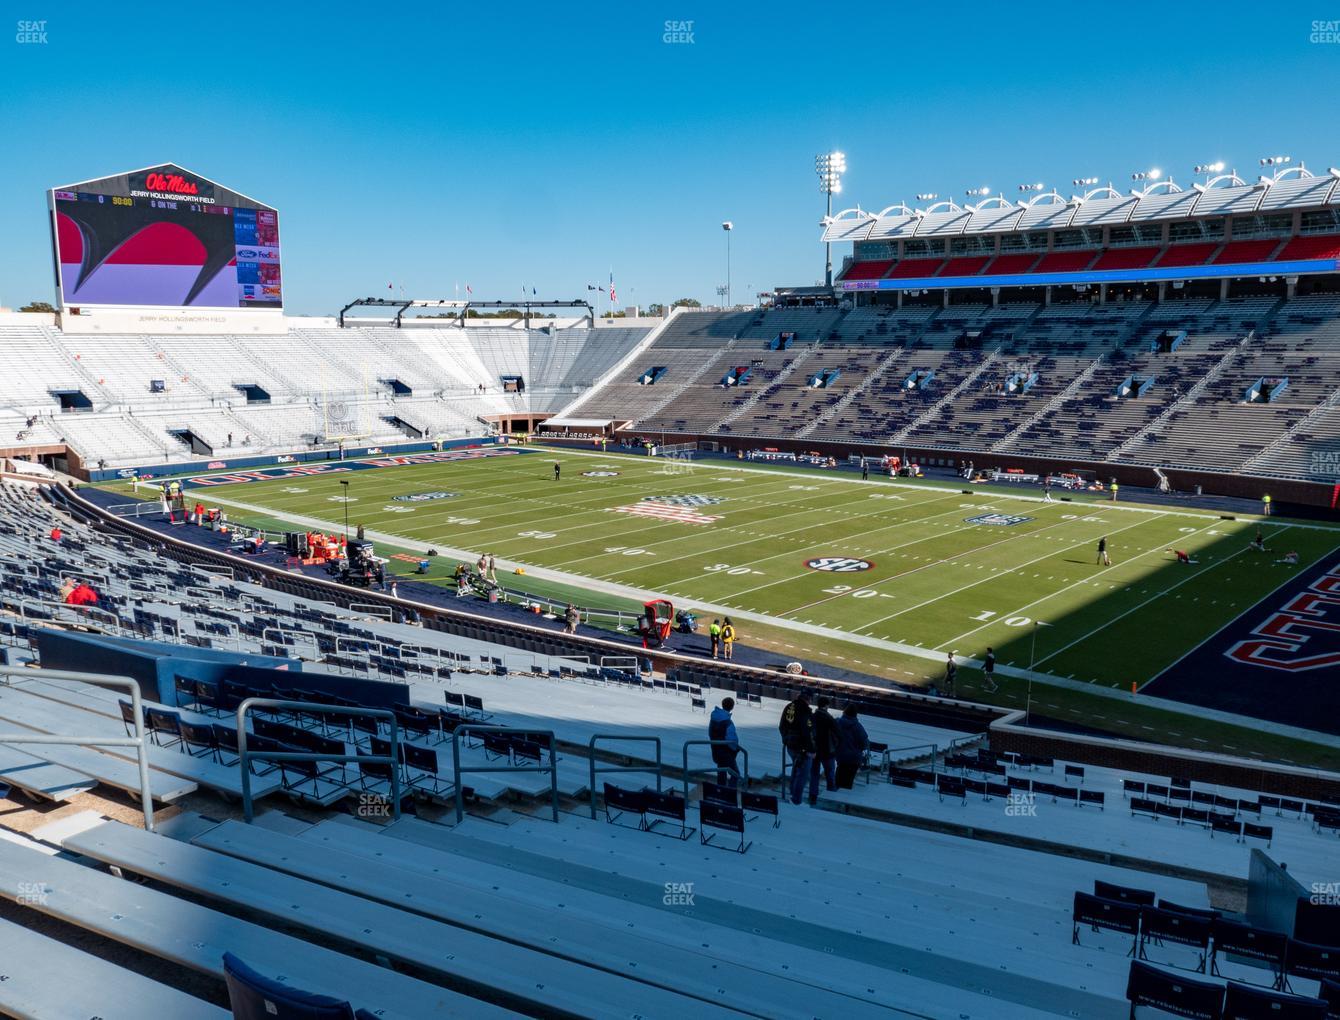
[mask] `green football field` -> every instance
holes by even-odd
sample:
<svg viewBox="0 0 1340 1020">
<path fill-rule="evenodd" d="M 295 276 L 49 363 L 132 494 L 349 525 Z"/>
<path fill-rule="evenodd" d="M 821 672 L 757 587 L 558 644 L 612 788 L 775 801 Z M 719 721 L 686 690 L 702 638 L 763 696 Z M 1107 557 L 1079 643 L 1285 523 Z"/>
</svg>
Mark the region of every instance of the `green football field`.
<svg viewBox="0 0 1340 1020">
<path fill-rule="evenodd" d="M 1146 681 L 1340 543 L 1336 530 L 1288 521 L 1226 520 L 1212 512 L 1087 501 L 1045 503 L 1000 492 L 964 493 L 949 483 L 863 482 L 855 475 L 705 461 L 688 465 L 614 454 L 538 451 L 505 456 L 216 486 L 203 490 L 232 509 L 314 518 L 339 531 L 344 522 L 343 480 L 349 482 L 349 522 L 403 540 L 405 549 L 459 550 L 560 572 L 579 588 L 592 579 L 672 598 L 676 604 L 712 615 L 730 611 L 745 642 L 752 626 L 770 635 L 791 634 L 798 652 L 836 641 L 868 652 L 870 664 L 909 655 L 927 667 L 950 651 L 976 658 L 993 645 L 1000 663 L 1123 688 Z M 1106 536 L 1112 566 L 1097 564 L 1097 542 Z M 1273 562 L 1287 550 L 1300 554 L 1296 568 Z M 1260 525 L 1270 552 L 1249 548 Z M 1190 552 L 1192 565 L 1177 564 L 1169 549 Z M 555 459 L 562 464 L 561 481 L 552 476 Z"/>
</svg>

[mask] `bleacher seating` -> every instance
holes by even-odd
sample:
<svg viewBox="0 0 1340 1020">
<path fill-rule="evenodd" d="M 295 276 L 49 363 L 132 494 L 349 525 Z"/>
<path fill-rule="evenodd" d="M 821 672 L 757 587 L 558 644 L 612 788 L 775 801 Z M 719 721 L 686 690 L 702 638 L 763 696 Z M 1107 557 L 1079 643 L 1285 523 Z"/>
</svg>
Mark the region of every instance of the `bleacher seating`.
<svg viewBox="0 0 1340 1020">
<path fill-rule="evenodd" d="M 68 442 L 90 467 L 101 461 L 110 467 L 294 451 L 338 437 L 379 445 L 416 438 L 454 438 L 488 433 L 482 416 L 556 411 L 586 390 L 647 337 L 647 328 L 476 328 L 351 326 L 345 329 L 296 322 L 287 332 L 276 336 L 191 336 L 175 334 L 70 335 L 50 326 L 0 328 L 0 352 L 7 370 L 0 392 L 0 426 L 26 443 Z M 56 393 L 83 393 L 88 409 L 62 411 Z M 173 431 L 189 431 L 210 449 L 203 455 L 174 438 Z M 506 393 L 500 378 L 515 375 L 526 380 L 525 393 Z M 249 401 L 243 387 L 257 387 L 269 401 Z M 396 417 L 422 432 L 415 436 L 387 420 Z"/>
</svg>

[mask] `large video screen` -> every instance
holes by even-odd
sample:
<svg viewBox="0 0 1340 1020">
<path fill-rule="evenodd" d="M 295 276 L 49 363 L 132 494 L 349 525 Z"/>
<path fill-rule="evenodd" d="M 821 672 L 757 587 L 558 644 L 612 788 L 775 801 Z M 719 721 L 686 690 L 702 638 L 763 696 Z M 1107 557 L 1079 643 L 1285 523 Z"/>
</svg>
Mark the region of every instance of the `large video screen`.
<svg viewBox="0 0 1340 1020">
<path fill-rule="evenodd" d="M 51 199 L 61 298 L 64 306 L 103 305 L 209 308 L 282 307 L 278 212 L 171 165 L 52 190 Z"/>
</svg>

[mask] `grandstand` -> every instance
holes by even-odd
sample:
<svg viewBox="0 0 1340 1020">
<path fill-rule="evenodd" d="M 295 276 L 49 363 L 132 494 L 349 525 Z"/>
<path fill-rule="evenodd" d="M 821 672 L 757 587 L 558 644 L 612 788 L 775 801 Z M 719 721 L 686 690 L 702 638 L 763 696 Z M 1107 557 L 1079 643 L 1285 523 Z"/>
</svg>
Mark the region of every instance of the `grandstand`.
<svg viewBox="0 0 1340 1020">
<path fill-rule="evenodd" d="M 564 317 L 479 318 L 464 302 L 358 299 L 330 320 L 284 314 L 276 210 L 168 164 L 50 191 L 59 313 L 2 313 L 0 321 L 0 931 L 0 1014 L 36 1018 L 666 1017 L 922 1018 L 1325 1017 L 1340 1013 L 1340 934 L 1334 872 L 1340 828 L 1332 523 L 1340 486 L 1340 171 L 1116 190 L 830 215 L 821 239 L 853 246 L 831 286 L 777 290 L 758 308 L 677 309 L 661 320 Z M 857 714 L 866 746 L 841 744 L 855 781 L 844 789 L 779 737 L 805 696 Z M 206 265 L 100 254 L 164 225 L 197 231 Z M 746 635 L 724 660 L 707 647 L 706 619 L 732 613 Z M 194 184 L 221 195 L 231 233 L 180 202 Z M 1125 505 L 1118 486 L 1178 489 Z M 392 319 L 345 316 L 353 306 L 397 308 Z M 729 731 L 735 767 L 715 757 Z M 144 188 L 175 198 L 135 205 Z M 544 452 L 501 443 L 517 432 Z"/>
<path fill-rule="evenodd" d="M 295 319 L 281 336 L 189 336 L 172 334 L 70 335 L 53 325 L 11 326 L 0 320 L 0 345 L 14 374 L 0 401 L 0 447 L 11 453 L 66 445 L 74 467 L 98 477 L 107 470 L 153 468 L 225 459 L 231 461 L 345 447 L 376 447 L 477 437 L 524 428 L 562 408 L 644 340 L 648 327 L 621 328 L 564 321 L 521 328 L 335 326 Z M 504 378 L 515 376 L 525 381 L 522 392 L 508 391 Z"/>
</svg>

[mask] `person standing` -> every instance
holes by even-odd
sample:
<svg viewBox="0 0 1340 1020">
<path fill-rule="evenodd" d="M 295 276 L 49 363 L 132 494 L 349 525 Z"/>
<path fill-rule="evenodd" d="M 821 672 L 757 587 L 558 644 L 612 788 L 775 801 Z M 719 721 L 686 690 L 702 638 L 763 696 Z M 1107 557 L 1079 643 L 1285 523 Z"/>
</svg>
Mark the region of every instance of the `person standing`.
<svg viewBox="0 0 1340 1020">
<path fill-rule="evenodd" d="M 859 720 L 855 705 L 847 705 L 836 724 L 838 743 L 836 755 L 836 789 L 852 789 L 855 777 L 869 748 L 869 738 L 867 732 Z"/>
<path fill-rule="evenodd" d="M 790 798 L 794 805 L 800 805 L 805 785 L 810 776 L 810 760 L 815 748 L 813 732 L 812 713 L 807 692 L 801 692 L 783 708 L 778 728 L 791 763 Z"/>
<path fill-rule="evenodd" d="M 735 705 L 734 698 L 725 697 L 718 708 L 713 709 L 708 725 L 708 739 L 714 742 L 711 747 L 712 758 L 718 768 L 717 777 L 718 784 L 724 786 L 734 786 L 738 784 L 739 772 L 736 763 L 739 751 L 738 735 L 731 714 Z"/>
<path fill-rule="evenodd" d="M 565 633 L 572 634 L 576 633 L 580 615 L 574 604 L 569 603 L 565 613 Z"/>
<path fill-rule="evenodd" d="M 489 580 L 496 584 L 497 583 L 496 570 L 496 556 L 493 554 L 488 554 L 487 561 L 487 568 Z"/>
<path fill-rule="evenodd" d="M 866 458 L 862 457 L 861 462 L 861 479 L 864 481 L 869 479 L 869 467 Z"/>
<path fill-rule="evenodd" d="M 1116 502 L 1118 498 L 1119 485 L 1114 477 L 1110 486 L 1112 502 Z"/>
<path fill-rule="evenodd" d="M 839 741 L 836 722 L 828 710 L 830 703 L 829 698 L 820 696 L 813 718 L 814 741 L 816 750 L 811 766 L 811 775 L 809 793 L 809 805 L 816 806 L 821 769 L 824 777 L 826 790 L 830 792 L 836 790 L 835 771 L 836 757 Z"/>
<path fill-rule="evenodd" d="M 993 648 L 989 646 L 983 661 L 983 677 L 986 690 L 991 693 L 995 693 L 999 689 L 994 679 L 994 672 L 996 660 Z"/>
<path fill-rule="evenodd" d="M 723 620 L 720 636 L 722 648 L 722 656 L 724 660 L 730 661 L 733 657 L 733 647 L 736 635 L 734 626 L 730 618 L 728 617 Z"/>
<path fill-rule="evenodd" d="M 1102 536 L 1099 541 L 1097 548 L 1097 560 L 1096 562 L 1106 567 L 1110 567 L 1111 563 L 1108 552 L 1107 541 L 1107 536 Z"/>
<path fill-rule="evenodd" d="M 1265 516 L 1270 516 L 1272 512 L 1272 497 L 1267 493 L 1262 496 L 1263 514 Z"/>
<path fill-rule="evenodd" d="M 390 596 L 393 598 L 398 598 L 398 581 L 392 580 L 390 587 Z"/>
<path fill-rule="evenodd" d="M 709 629 L 709 637 L 711 656 L 713 660 L 717 660 L 719 656 L 721 633 L 722 628 L 719 619 L 713 619 Z"/>
<path fill-rule="evenodd" d="M 555 460 L 553 467 L 554 469 L 554 473 L 553 477 L 555 482 L 560 481 L 561 468 L 561 464 Z"/>
<path fill-rule="evenodd" d="M 955 685 L 957 670 L 957 664 L 955 658 L 955 654 L 952 650 L 947 657 L 945 679 L 945 692 L 947 697 L 956 697 L 956 690 Z"/>
</svg>

